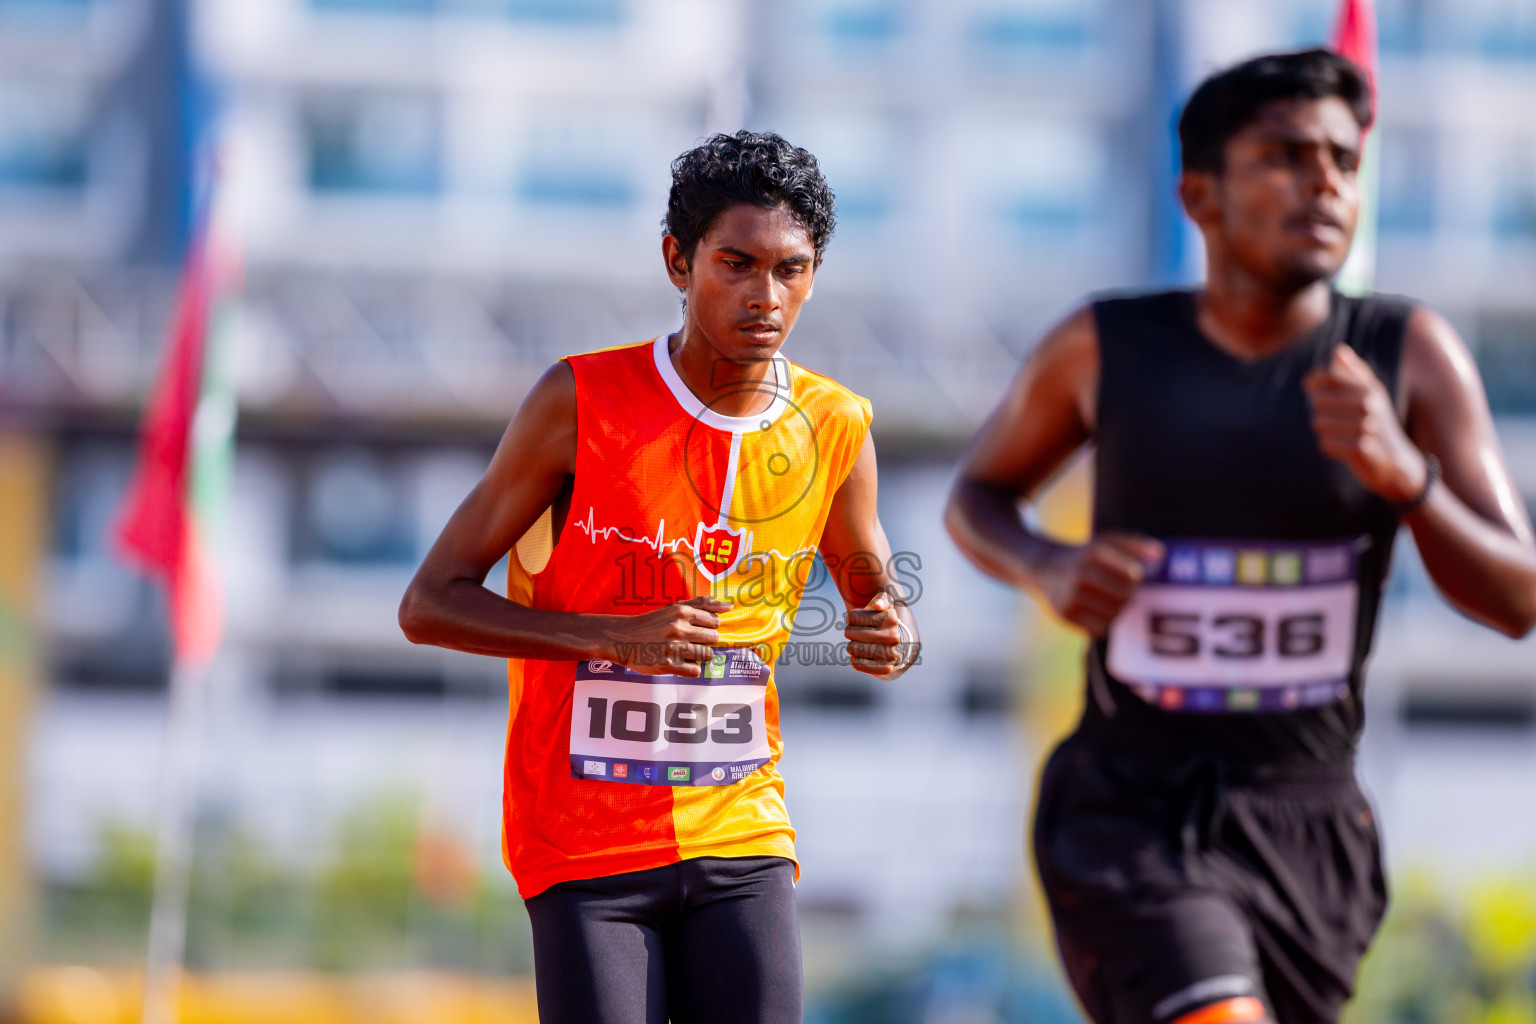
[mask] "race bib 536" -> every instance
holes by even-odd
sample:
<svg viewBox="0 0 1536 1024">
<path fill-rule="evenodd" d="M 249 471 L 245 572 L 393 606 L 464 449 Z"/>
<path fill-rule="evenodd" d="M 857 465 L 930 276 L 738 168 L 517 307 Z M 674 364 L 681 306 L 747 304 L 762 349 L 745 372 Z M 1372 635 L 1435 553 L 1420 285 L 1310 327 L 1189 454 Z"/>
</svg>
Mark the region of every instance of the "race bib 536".
<svg viewBox="0 0 1536 1024">
<path fill-rule="evenodd" d="M 728 785 L 749 776 L 770 759 L 770 747 L 764 708 L 770 669 L 754 651 L 744 648 L 719 648 L 699 678 L 639 674 L 608 660 L 589 660 L 577 663 L 570 737 L 570 756 L 572 776 L 589 780 L 672 786 Z"/>
<path fill-rule="evenodd" d="M 1108 645 L 1108 670 L 1149 702 L 1167 710 L 1215 712 L 1280 711 L 1335 702 L 1346 694 L 1354 650 L 1358 586 L 1357 566 L 1361 540 L 1321 543 L 1169 541 L 1164 561 L 1153 570 L 1111 626 Z"/>
</svg>

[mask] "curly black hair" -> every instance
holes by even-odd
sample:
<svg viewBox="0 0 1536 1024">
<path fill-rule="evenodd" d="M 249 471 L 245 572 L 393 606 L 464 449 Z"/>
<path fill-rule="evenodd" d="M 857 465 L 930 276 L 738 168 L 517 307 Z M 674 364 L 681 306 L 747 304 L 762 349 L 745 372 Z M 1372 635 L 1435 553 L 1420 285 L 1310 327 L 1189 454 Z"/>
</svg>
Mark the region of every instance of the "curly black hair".
<svg viewBox="0 0 1536 1024">
<path fill-rule="evenodd" d="M 1337 97 L 1345 102 L 1362 129 L 1370 125 L 1373 117 L 1373 95 L 1369 78 L 1357 64 L 1329 49 L 1315 49 L 1260 56 L 1212 75 L 1197 86 L 1177 122 L 1183 170 L 1216 173 L 1221 171 L 1225 143 L 1257 118 L 1262 108 L 1275 101 Z"/>
<path fill-rule="evenodd" d="M 662 223 L 664 233 L 675 237 L 690 262 L 695 248 L 717 218 L 728 207 L 745 202 L 768 210 L 783 205 L 811 235 L 818 266 L 835 228 L 834 196 L 810 151 L 792 145 L 775 133 L 758 133 L 742 130 L 733 135 L 717 134 L 676 158 L 671 165 L 672 181 L 666 214 Z"/>
</svg>

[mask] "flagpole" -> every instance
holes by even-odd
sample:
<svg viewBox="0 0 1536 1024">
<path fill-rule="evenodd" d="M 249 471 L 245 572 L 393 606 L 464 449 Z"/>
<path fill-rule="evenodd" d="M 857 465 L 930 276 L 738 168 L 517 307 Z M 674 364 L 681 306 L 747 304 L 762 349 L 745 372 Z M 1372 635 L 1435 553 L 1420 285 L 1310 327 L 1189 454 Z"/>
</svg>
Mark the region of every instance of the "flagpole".
<svg viewBox="0 0 1536 1024">
<path fill-rule="evenodd" d="M 185 954 L 194 817 L 197 795 L 197 763 L 201 749 L 203 713 L 209 672 L 208 667 L 178 657 L 171 673 L 160 812 L 157 831 L 155 880 L 144 975 L 142 1024 L 175 1024 L 178 1019 L 178 995 Z"/>
<path fill-rule="evenodd" d="M 1357 173 L 1360 201 L 1355 233 L 1349 253 L 1335 280 L 1336 287 L 1345 294 L 1362 295 L 1371 291 L 1374 280 L 1378 218 L 1379 174 L 1379 131 L 1375 130 L 1380 113 L 1378 36 L 1375 9 L 1372 0 L 1340 0 L 1330 41 L 1330 48 L 1356 63 L 1367 74 L 1372 94 L 1373 120 L 1363 131 L 1361 161 Z"/>
</svg>

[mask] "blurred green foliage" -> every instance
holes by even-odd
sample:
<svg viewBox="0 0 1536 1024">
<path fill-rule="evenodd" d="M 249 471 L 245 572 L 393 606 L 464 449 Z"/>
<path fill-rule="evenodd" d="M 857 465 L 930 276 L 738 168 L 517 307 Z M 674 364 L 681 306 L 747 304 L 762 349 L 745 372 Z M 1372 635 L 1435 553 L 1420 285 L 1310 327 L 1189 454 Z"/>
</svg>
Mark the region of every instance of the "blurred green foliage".
<svg viewBox="0 0 1536 1024">
<path fill-rule="evenodd" d="M 1362 967 L 1356 998 L 1346 1010 L 1345 1024 L 1536 1024 L 1536 876 L 1481 877 L 1451 892 L 1428 872 L 1411 872 L 1398 885 L 1382 931 Z"/>
<path fill-rule="evenodd" d="M 147 834 L 110 821 L 97 829 L 97 855 L 89 873 L 75 885 L 49 887 L 44 904 L 44 954 L 50 959 L 58 959 L 59 953 L 68 951 L 70 959 L 90 962 L 119 959 L 119 950 L 127 943 L 144 943 L 152 896 L 154 872 L 154 840 Z"/>
<path fill-rule="evenodd" d="M 1361 971 L 1356 998 L 1347 1006 L 1342 1024 L 1536 1024 L 1536 876 L 1485 876 L 1452 888 L 1429 872 L 1417 872 L 1398 882 L 1390 911 Z M 1000 928 L 985 938 L 963 933 L 931 954 L 897 966 L 887 963 L 820 993 L 807 1015 L 809 1024 L 923 1024 L 936 1020 L 999 1024 L 1074 1024 L 1083 1020 L 1058 972 L 1049 968 L 1044 950 L 1024 951 Z"/>
<path fill-rule="evenodd" d="M 308 864 L 281 860 L 236 822 L 205 818 L 198 823 L 188 936 L 188 966 L 202 970 L 313 969 L 343 971 L 431 968 L 496 975 L 531 973 L 532 958 L 527 916 L 500 861 L 478 858 L 455 836 L 428 827 L 413 796 L 383 795 L 340 819 Z M 1382 931 L 1363 965 L 1356 998 L 1346 1010 L 1345 1024 L 1536 1024 L 1536 875 L 1486 877 L 1452 886 L 1447 878 L 1422 871 L 1400 878 Z M 807 1019 L 824 1024 L 903 1024 L 938 1019 L 1064 1024 L 1080 1019 L 1058 974 L 1040 950 L 1021 951 L 1005 922 L 987 921 L 988 928 L 957 920 L 956 932 L 943 947 L 906 963 L 871 966 L 817 994 Z M 43 954 L 58 962 L 129 963 L 142 958 L 154 877 L 152 836 L 110 821 L 98 829 L 96 858 L 82 878 L 46 887 Z"/>
<path fill-rule="evenodd" d="M 499 860 L 483 865 L 457 837 L 425 827 L 413 796 L 385 795 L 340 818 L 322 849 L 307 864 L 280 859 L 238 823 L 206 817 L 198 822 L 191 883 L 187 946 L 187 965 L 196 970 L 311 968 L 341 972 L 427 966 L 492 974 L 531 973 L 531 943 L 525 909 Z M 109 821 L 98 829 L 95 858 L 83 876 L 45 886 L 41 954 L 54 962 L 131 963 L 143 957 L 154 878 L 154 842 L 151 834 Z"/>
</svg>

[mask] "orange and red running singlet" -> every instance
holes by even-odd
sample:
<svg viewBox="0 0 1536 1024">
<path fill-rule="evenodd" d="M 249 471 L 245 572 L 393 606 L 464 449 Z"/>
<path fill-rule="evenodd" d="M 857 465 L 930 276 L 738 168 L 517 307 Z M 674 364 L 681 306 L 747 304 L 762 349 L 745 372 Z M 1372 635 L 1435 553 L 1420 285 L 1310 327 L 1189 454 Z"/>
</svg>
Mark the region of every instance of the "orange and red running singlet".
<svg viewBox="0 0 1536 1024">
<path fill-rule="evenodd" d="M 547 517 L 520 541 L 509 562 L 509 597 L 531 607 L 584 613 L 635 614 L 696 596 L 712 595 L 735 605 L 721 616 L 720 642 L 701 679 L 640 675 L 613 661 L 512 660 L 503 803 L 503 853 L 524 898 L 559 882 L 649 869 L 700 856 L 796 856 L 777 764 L 781 750 L 773 667 L 794 623 L 831 503 L 865 441 L 871 418 L 871 404 L 833 381 L 776 357 L 769 380 L 751 389 L 772 392 L 768 410 L 745 418 L 722 415 L 696 398 L 677 375 L 664 336 L 647 343 L 569 357 L 577 396 L 577 451 L 569 512 L 554 538 Z"/>
</svg>

